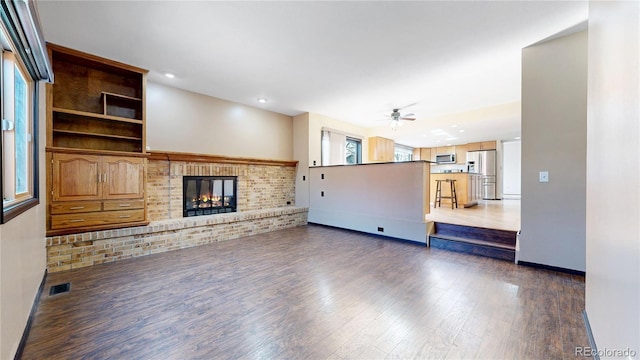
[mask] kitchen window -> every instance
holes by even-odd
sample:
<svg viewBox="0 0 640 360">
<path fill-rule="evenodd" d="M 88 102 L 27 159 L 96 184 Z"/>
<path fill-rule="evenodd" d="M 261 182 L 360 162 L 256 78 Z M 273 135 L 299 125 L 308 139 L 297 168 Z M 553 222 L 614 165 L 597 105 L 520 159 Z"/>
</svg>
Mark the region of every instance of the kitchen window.
<svg viewBox="0 0 640 360">
<path fill-rule="evenodd" d="M 346 164 L 362 164 L 362 140 L 348 137 L 346 139 Z"/>
<path fill-rule="evenodd" d="M 412 161 L 413 157 L 413 148 L 404 145 L 396 144 L 394 150 L 394 162 Z"/>
<path fill-rule="evenodd" d="M 330 129 L 323 129 L 321 137 L 321 162 L 322 166 L 353 164 L 362 164 L 362 139 L 356 136 L 349 135 Z"/>
<path fill-rule="evenodd" d="M 3 200 L 0 215 L 0 222 L 4 223 L 38 204 L 38 139 L 37 135 L 38 113 L 38 80 L 51 80 L 52 74 L 34 2 L 20 1 L 11 2 L 3 1 L 0 5 L 0 61 L 1 65 L 0 76 L 1 152 L 1 185 Z"/>
</svg>

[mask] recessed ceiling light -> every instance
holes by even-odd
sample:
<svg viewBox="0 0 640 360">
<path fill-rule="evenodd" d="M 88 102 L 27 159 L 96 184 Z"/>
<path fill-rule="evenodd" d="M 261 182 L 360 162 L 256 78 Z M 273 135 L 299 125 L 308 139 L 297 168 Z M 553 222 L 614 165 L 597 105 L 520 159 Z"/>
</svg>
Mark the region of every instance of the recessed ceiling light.
<svg viewBox="0 0 640 360">
<path fill-rule="evenodd" d="M 175 75 L 171 73 L 165 73 L 164 75 L 168 78 L 172 79 L 175 78 Z"/>
<path fill-rule="evenodd" d="M 448 143 L 447 146 L 452 146 L 452 144 L 450 143 Z"/>
<path fill-rule="evenodd" d="M 515 137 L 516 140 L 520 140 L 522 138 L 518 136 L 519 137 Z"/>
<path fill-rule="evenodd" d="M 459 132 L 462 133 L 466 131 L 464 129 L 460 129 Z"/>
<path fill-rule="evenodd" d="M 459 126 L 457 125 L 453 124 L 455 125 L 451 125 L 451 127 L 455 128 Z"/>
<path fill-rule="evenodd" d="M 263 104 L 267 102 L 267 99 L 265 98 L 258 98 L 257 100 L 258 102 Z"/>
</svg>

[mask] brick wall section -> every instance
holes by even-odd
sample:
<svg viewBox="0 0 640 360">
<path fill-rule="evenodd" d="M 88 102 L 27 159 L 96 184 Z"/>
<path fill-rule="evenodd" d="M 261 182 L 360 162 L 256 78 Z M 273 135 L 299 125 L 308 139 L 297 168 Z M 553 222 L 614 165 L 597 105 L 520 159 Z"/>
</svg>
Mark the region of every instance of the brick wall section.
<svg viewBox="0 0 640 360">
<path fill-rule="evenodd" d="M 182 218 L 182 198 L 183 176 L 238 176 L 237 188 L 238 194 L 237 204 L 239 212 L 252 210 L 276 208 L 285 206 L 295 204 L 295 167 L 266 165 L 216 164 L 218 163 L 195 163 L 179 161 L 163 161 L 149 160 L 147 174 L 147 211 L 149 220 L 153 221 Z"/>
<path fill-rule="evenodd" d="M 228 240 L 307 224 L 308 208 L 287 207 L 261 210 L 251 210 L 242 212 L 166 220 L 153 222 L 146 226 L 51 237 L 47 237 L 47 268 L 49 272 L 55 272 L 84 267 L 131 258 L 211 243 L 217 241 Z"/>
</svg>

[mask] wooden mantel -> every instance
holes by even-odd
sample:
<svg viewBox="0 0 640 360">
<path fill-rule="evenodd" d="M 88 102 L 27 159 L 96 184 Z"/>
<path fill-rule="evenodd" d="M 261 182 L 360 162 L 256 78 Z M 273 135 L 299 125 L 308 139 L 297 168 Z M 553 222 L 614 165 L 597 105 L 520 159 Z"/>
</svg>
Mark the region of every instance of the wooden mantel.
<svg viewBox="0 0 640 360">
<path fill-rule="evenodd" d="M 263 159 L 250 158 L 234 157 L 218 155 L 213 155 L 189 153 L 162 151 L 153 151 L 148 154 L 148 160 L 158 160 L 194 162 L 213 163 L 239 164 L 256 165 L 266 165 L 277 166 L 296 167 L 298 162 L 298 161 L 283 160 Z"/>
</svg>

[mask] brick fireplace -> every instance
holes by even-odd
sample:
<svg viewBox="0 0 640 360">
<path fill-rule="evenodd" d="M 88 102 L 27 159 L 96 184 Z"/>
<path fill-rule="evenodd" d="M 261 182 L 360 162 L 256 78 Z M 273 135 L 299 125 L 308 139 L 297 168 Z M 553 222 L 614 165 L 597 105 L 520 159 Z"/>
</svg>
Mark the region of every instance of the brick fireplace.
<svg viewBox="0 0 640 360">
<path fill-rule="evenodd" d="M 47 238 L 47 268 L 49 272 L 55 272 L 95 265 L 114 261 L 238 238 L 306 224 L 308 208 L 295 206 L 295 184 L 296 162 L 254 159 L 233 158 L 195 154 L 171 153 L 151 153 L 148 159 L 146 196 L 149 225 L 52 237 Z M 191 200 L 192 210 L 211 209 L 213 216 L 193 216 L 185 217 L 185 189 L 194 194 L 186 197 Z M 189 180 L 195 178 L 209 179 L 203 185 L 189 185 Z M 235 212 L 226 211 L 234 206 Z M 197 209 L 192 205 L 195 197 Z M 206 195 L 207 202 L 200 195 Z M 232 194 L 228 188 L 233 188 Z"/>
<path fill-rule="evenodd" d="M 183 217 L 210 215 L 214 214 L 236 212 L 237 208 L 237 176 L 183 176 Z"/>
</svg>

